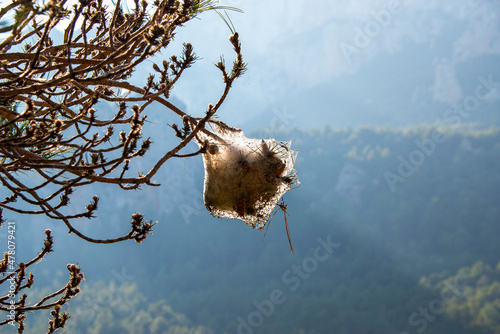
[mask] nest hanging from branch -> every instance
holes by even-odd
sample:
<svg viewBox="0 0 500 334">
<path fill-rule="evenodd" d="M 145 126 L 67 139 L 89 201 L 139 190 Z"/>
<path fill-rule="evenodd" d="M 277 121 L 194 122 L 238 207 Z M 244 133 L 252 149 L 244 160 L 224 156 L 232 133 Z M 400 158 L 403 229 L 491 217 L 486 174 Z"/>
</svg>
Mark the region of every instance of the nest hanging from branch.
<svg viewBox="0 0 500 334">
<path fill-rule="evenodd" d="M 290 150 L 290 143 L 279 142 L 273 139 L 257 139 L 247 138 L 242 130 L 230 127 L 221 122 L 210 122 L 207 131 L 199 133 L 197 138 L 199 146 L 204 148 L 203 158 L 205 171 L 204 186 L 204 202 L 207 209 L 213 216 L 220 218 L 237 218 L 243 220 L 247 225 L 260 230 L 265 226 L 273 210 L 284 193 L 299 185 L 294 166 L 297 151 Z"/>
</svg>

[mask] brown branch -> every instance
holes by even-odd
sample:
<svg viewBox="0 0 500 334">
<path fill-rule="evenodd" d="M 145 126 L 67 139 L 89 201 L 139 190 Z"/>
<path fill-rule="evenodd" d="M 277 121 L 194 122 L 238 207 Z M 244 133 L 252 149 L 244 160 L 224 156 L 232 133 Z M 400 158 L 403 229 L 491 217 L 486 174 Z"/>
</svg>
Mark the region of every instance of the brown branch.
<svg viewBox="0 0 500 334">
<path fill-rule="evenodd" d="M 66 214 L 63 208 L 68 205 L 73 189 L 96 183 L 114 184 L 123 189 L 136 189 L 143 185 L 155 186 L 151 180 L 169 159 L 193 157 L 205 152 L 206 145 L 191 153 L 181 153 L 188 143 L 199 138 L 200 131 L 215 138 L 206 125 L 223 104 L 234 81 L 244 70 L 237 33 L 230 38 L 237 57 L 230 72 L 223 65 L 219 66 L 223 75 L 223 91 L 214 106 L 210 105 L 203 118 L 192 117 L 171 103 L 168 99 L 175 85 L 197 58 L 188 42 L 178 58 L 174 55 L 164 61 L 162 70 L 157 64 L 153 64 L 154 74 L 147 76 L 143 86 L 132 85 L 129 79 L 139 64 L 165 50 L 177 29 L 198 14 L 199 6 L 206 6 L 207 2 L 185 1 L 181 7 L 174 1 L 160 0 L 154 11 L 146 10 L 147 2 L 138 3 L 134 13 L 122 14 L 120 0 L 109 10 L 99 1 L 80 1 L 72 11 L 65 9 L 63 0 L 51 0 L 35 5 L 29 0 L 17 0 L 0 10 L 0 16 L 19 10 L 9 35 L 0 44 L 0 183 L 12 194 L 0 202 L 0 208 L 23 214 L 44 215 L 64 224 L 69 232 L 88 242 L 106 244 L 132 240 L 140 243 L 150 234 L 155 223 L 145 220 L 142 214 L 132 213 L 130 229 L 125 235 L 103 239 L 96 239 L 84 234 L 74 226 L 75 219 L 93 218 L 98 207 L 99 198 L 95 195 L 89 204 L 76 213 Z M 28 303 L 26 292 L 35 281 L 26 269 L 51 251 L 52 243 L 49 230 L 43 251 L 26 264 L 19 264 L 13 272 L 5 273 L 0 280 L 0 285 L 11 279 L 15 279 L 15 319 L 19 334 L 23 332 L 26 312 L 52 308 L 48 334 L 62 327 L 69 316 L 59 308 L 79 292 L 79 282 L 84 278 L 77 266 L 69 266 L 70 277 L 67 285 L 58 289 L 34 303 Z M 167 149 L 160 159 L 156 160 L 145 175 L 129 175 L 130 162 L 147 154 L 153 141 L 143 132 L 148 110 L 155 101 L 181 118 L 185 128 L 180 133 L 180 142 Z M 54 28 L 62 18 L 69 15 L 69 24 L 64 33 L 63 43 L 55 45 L 51 37 Z M 0 297 L 0 311 L 10 311 L 10 295 Z M 116 103 L 118 111 L 110 113 L 100 106 L 103 101 Z M 0 274 L 8 262 L 8 255 L 0 264 Z M 129 94 L 120 97 L 120 90 L 129 90 Z M 82 19 L 81 27 L 77 27 L 78 18 Z M 1 320 L 0 326 L 10 322 Z"/>
</svg>

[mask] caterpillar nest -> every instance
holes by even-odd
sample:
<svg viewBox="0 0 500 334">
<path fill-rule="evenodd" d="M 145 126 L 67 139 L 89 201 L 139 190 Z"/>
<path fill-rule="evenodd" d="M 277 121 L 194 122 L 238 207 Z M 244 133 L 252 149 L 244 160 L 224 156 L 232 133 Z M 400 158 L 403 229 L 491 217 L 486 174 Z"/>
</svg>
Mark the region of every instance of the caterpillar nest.
<svg viewBox="0 0 500 334">
<path fill-rule="evenodd" d="M 220 218 L 237 218 L 243 220 L 247 225 L 260 230 L 265 226 L 273 210 L 284 193 L 299 185 L 294 168 L 295 157 L 297 152 L 290 149 L 290 143 L 277 142 L 273 139 L 252 139 L 245 136 L 242 130 L 229 127 L 221 122 L 208 124 L 207 129 L 211 135 L 200 131 L 197 139 L 200 147 L 206 147 L 203 156 L 205 174 L 204 181 L 204 202 L 207 209 L 213 216 Z"/>
</svg>

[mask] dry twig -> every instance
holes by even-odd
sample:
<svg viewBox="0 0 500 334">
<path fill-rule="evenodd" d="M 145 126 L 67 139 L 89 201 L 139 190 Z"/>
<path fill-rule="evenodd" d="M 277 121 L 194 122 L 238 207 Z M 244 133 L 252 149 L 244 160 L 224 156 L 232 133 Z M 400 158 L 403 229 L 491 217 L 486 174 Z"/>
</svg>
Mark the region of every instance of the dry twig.
<svg viewBox="0 0 500 334">
<path fill-rule="evenodd" d="M 12 193 L 0 203 L 0 220 L 3 209 L 23 214 L 44 215 L 65 224 L 69 232 L 91 243 L 113 243 L 125 240 L 143 241 L 152 231 L 153 223 L 147 222 L 141 214 L 132 215 L 131 231 L 124 236 L 108 239 L 95 239 L 79 232 L 71 222 L 79 218 L 93 218 L 99 199 L 96 195 L 79 214 L 69 214 L 64 211 L 75 188 L 97 183 L 115 184 L 123 189 L 136 189 L 142 185 L 154 185 L 151 179 L 169 158 L 192 156 L 202 152 L 183 154 L 178 153 L 201 131 L 206 132 L 205 125 L 222 105 L 234 80 L 245 71 L 238 34 L 234 33 L 230 38 L 237 56 L 229 73 L 223 60 L 216 65 L 222 73 L 224 89 L 214 106 L 210 105 L 204 118 L 195 118 L 185 113 L 168 101 L 174 85 L 197 58 L 191 44 L 186 43 L 180 56 L 172 56 L 160 64 L 153 64 L 154 74 L 150 74 L 142 88 L 130 83 L 130 78 L 138 65 L 166 48 L 175 36 L 175 29 L 204 11 L 217 8 L 212 1 L 195 1 L 157 0 L 152 4 L 137 0 L 132 13 L 125 13 L 119 0 L 114 6 L 106 6 L 103 0 L 81 0 L 70 9 L 63 0 L 39 2 L 32 0 L 14 0 L 0 11 L 0 24 L 10 15 L 14 19 L 11 24 L 3 24 L 0 29 L 6 36 L 0 43 L 0 183 Z M 146 119 L 145 109 L 155 101 L 179 116 L 184 126 L 182 131 L 175 127 L 180 142 L 163 155 L 145 175 L 129 176 L 130 160 L 145 156 L 153 142 L 143 134 L 142 128 Z M 69 285 L 38 303 L 28 306 L 25 295 L 17 301 L 14 308 L 20 332 L 24 329 L 24 312 L 52 307 L 52 319 L 49 325 L 49 333 L 64 326 L 68 316 L 60 311 L 60 306 L 79 292 L 79 268 L 73 265 L 67 268 L 71 274 Z M 0 284 L 17 275 L 15 295 L 32 283 L 32 279 L 22 286 L 27 265 L 19 264 L 15 272 L 1 278 Z M 61 41 L 54 36 L 54 29 L 65 17 L 70 19 Z M 101 100 L 117 104 L 116 113 L 111 115 L 99 110 Z M 6 298 L 0 299 L 0 311 L 10 311 L 4 303 Z M 47 304 L 48 299 L 64 294 L 58 301 Z M 50 251 L 50 247 L 40 253 L 37 258 L 41 258 Z M 129 95 L 121 95 L 122 90 L 129 90 Z M 6 256 L 3 263 L 7 264 L 9 260 Z M 48 232 L 46 242 L 51 240 Z"/>
</svg>

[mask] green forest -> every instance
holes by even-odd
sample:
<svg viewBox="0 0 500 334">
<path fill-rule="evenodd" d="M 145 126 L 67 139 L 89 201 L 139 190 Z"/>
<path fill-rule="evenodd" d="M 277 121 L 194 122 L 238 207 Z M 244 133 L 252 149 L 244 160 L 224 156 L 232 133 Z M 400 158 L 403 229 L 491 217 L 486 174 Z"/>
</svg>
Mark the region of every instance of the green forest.
<svg viewBox="0 0 500 334">
<path fill-rule="evenodd" d="M 343 333 L 402 334 L 424 333 L 433 334 L 500 333 L 500 129 L 446 129 L 428 126 L 415 126 L 398 130 L 386 128 L 326 129 L 306 132 L 296 130 L 281 134 L 277 138 L 293 138 L 292 147 L 299 150 L 296 166 L 301 185 L 284 196 L 288 209 L 288 222 L 295 254 L 291 254 L 285 230 L 283 212 L 278 211 L 272 221 L 266 236 L 237 220 L 222 220 L 213 218 L 201 208 L 196 198 L 159 215 L 151 202 L 141 204 L 148 215 L 159 221 L 154 234 L 142 245 L 123 244 L 106 246 L 77 244 L 58 250 L 47 259 L 48 266 L 74 248 L 85 247 L 85 252 L 76 253 L 86 279 L 82 293 L 70 303 L 67 333 L 198 333 L 287 333 L 296 334 Z M 36 273 L 40 296 L 67 279 L 61 268 L 53 271 Z M 105 229 L 105 222 L 126 220 L 127 214 L 104 209 L 99 218 L 99 229 Z M 41 332 L 46 326 L 47 315 L 28 317 L 30 333 Z M 201 164 L 194 172 L 203 180 Z M 202 181 L 196 186 L 201 194 Z"/>
</svg>

